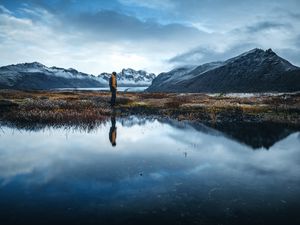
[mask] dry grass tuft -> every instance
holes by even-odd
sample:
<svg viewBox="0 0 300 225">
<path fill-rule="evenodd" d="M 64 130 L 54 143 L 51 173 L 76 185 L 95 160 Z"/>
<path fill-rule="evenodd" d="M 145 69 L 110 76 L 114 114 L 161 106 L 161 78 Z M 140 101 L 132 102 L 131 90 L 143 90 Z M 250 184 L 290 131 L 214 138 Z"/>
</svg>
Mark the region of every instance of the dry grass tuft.
<svg viewBox="0 0 300 225">
<path fill-rule="evenodd" d="M 264 120 L 289 121 L 300 124 L 300 94 L 287 94 L 280 96 L 257 96 L 245 98 L 222 96 L 210 96 L 203 94 L 185 94 L 163 93 L 124 93 L 118 92 L 115 109 L 122 115 L 156 115 L 182 119 L 205 121 L 231 121 Z M 85 91 L 24 91 L 0 90 L 0 120 L 5 121 L 12 121 L 33 123 L 64 124 L 74 123 L 81 124 L 81 123 L 92 124 L 96 121 L 100 121 L 104 120 L 111 115 L 112 110 L 109 103 L 111 97 L 109 92 Z"/>
</svg>

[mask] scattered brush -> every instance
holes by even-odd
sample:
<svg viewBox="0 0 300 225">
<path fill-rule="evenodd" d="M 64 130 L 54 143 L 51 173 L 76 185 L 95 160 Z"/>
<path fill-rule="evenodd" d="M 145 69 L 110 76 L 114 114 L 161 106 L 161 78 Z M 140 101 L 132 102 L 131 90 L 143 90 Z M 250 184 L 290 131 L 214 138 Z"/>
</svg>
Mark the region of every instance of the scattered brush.
<svg viewBox="0 0 300 225">
<path fill-rule="evenodd" d="M 263 120 L 290 121 L 294 123 L 300 123 L 300 94 L 287 94 L 276 96 L 228 97 L 230 96 L 216 96 L 200 94 L 152 93 L 123 93 L 119 92 L 117 96 L 116 106 L 119 116 L 126 115 L 151 115 L 162 116 L 180 119 L 203 121 L 242 121 Z M 98 121 L 106 120 L 111 114 L 113 110 L 110 106 L 110 92 L 84 91 L 24 91 L 0 90 L 0 121 L 14 121 L 18 123 L 61 124 L 92 124 Z"/>
</svg>

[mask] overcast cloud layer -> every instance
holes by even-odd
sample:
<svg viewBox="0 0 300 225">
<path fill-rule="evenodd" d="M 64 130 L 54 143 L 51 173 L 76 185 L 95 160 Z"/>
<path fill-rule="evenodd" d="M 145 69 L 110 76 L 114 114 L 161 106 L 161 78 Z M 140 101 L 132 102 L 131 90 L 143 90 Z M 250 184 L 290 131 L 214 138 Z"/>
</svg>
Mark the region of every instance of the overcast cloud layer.
<svg viewBox="0 0 300 225">
<path fill-rule="evenodd" d="M 26 1 L 0 0 L 0 66 L 24 62 L 38 61 L 49 66 L 72 67 L 84 72 L 95 74 L 106 71 L 120 70 L 124 68 L 144 69 L 150 72 L 158 73 L 182 65 L 198 65 L 212 61 L 223 60 L 249 50 L 256 47 L 265 49 L 271 48 L 281 56 L 300 66 L 300 0 L 273 1 L 261 0 L 242 1 L 234 0 L 230 1 L 222 0 L 118 0 L 105 1 L 49 0 L 34 0 Z"/>
</svg>

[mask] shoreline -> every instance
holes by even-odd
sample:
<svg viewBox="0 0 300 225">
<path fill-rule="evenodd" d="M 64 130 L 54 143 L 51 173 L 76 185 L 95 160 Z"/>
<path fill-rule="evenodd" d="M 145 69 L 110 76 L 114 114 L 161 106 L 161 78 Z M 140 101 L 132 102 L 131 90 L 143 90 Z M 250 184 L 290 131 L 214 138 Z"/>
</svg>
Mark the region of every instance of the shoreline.
<svg viewBox="0 0 300 225">
<path fill-rule="evenodd" d="M 273 122 L 300 125 L 300 93 L 285 93 L 278 95 L 255 95 L 251 96 L 215 95 L 196 93 L 167 93 L 127 92 L 118 92 L 116 106 L 113 110 L 109 105 L 110 97 L 110 93 L 105 91 L 88 91 L 84 90 L 72 91 L 32 91 L 0 90 L 0 121 L 5 122 L 10 122 L 52 124 L 76 124 L 84 123 L 88 124 L 106 120 L 113 114 L 119 117 L 136 115 L 137 116 L 155 116 L 180 120 L 194 121 L 204 123 L 241 122 Z"/>
</svg>

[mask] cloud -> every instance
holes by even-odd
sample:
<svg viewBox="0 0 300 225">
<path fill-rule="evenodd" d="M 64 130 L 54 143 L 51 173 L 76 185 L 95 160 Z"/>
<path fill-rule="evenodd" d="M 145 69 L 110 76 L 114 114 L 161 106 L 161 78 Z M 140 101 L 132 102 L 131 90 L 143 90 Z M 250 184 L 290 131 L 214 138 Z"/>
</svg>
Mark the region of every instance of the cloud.
<svg viewBox="0 0 300 225">
<path fill-rule="evenodd" d="M 282 57 L 292 57 L 293 62 L 300 61 L 297 51 L 299 50 L 300 18 L 297 9 L 300 3 L 296 0 L 278 1 L 263 1 L 253 0 L 252 2 L 240 1 L 205 0 L 201 1 L 191 0 L 139 1 L 135 0 L 85 1 L 62 0 L 48 1 L 29 0 L 24 4 L 18 1 L 2 0 L 0 8 L 0 55 L 2 65 L 27 61 L 39 61 L 49 66 L 73 67 L 84 72 L 96 74 L 106 71 L 120 70 L 124 67 L 131 67 L 157 73 L 182 64 L 196 64 L 225 59 L 255 47 L 270 48 L 283 53 Z M 294 50 L 292 54 L 287 52 Z"/>
<path fill-rule="evenodd" d="M 28 8 L 24 7 L 18 10 L 23 13 L 22 18 L 7 12 L 0 12 L 0 55 L 2 59 L 2 65 L 24 62 L 39 61 L 49 66 L 73 67 L 81 71 L 96 74 L 106 71 L 119 70 L 125 67 L 129 67 L 137 69 L 145 69 L 151 72 L 159 72 L 167 66 L 159 59 L 165 52 L 172 51 L 170 45 L 166 50 L 158 51 L 162 47 L 157 45 L 159 38 L 164 38 L 171 43 L 172 41 L 167 39 L 167 35 L 173 35 L 178 36 L 178 32 L 185 29 L 185 27 L 178 25 L 159 26 L 156 22 L 143 22 L 131 17 L 106 11 L 93 15 L 87 16 L 81 23 L 65 21 L 44 9 L 38 8 Z M 191 28 L 186 28 L 187 33 L 198 32 Z M 116 17 L 107 25 L 110 16 Z M 154 49 L 154 52 L 149 51 L 150 48 Z M 167 57 L 171 56 L 167 53 Z M 152 36 L 154 32 L 156 35 Z"/>
<path fill-rule="evenodd" d="M 300 20 L 294 20 L 292 16 L 288 16 L 291 12 L 282 11 L 278 14 L 275 14 L 271 17 L 267 19 L 260 17 L 250 23 L 248 21 L 242 25 L 226 32 L 210 32 L 208 36 L 210 39 L 203 43 L 202 43 L 195 47 L 176 55 L 168 60 L 169 63 L 174 64 L 175 67 L 185 65 L 198 65 L 209 62 L 215 61 L 224 60 L 237 55 L 254 48 L 261 48 L 266 49 L 271 48 L 280 55 L 296 65 L 300 65 L 300 43 L 299 41 L 300 31 L 298 27 L 300 24 Z M 285 13 L 285 17 L 279 20 L 279 16 Z"/>
<path fill-rule="evenodd" d="M 77 16 L 72 17 L 71 20 L 68 20 L 68 25 L 70 25 L 74 28 L 76 28 L 85 32 L 89 32 L 89 35 L 95 36 L 101 40 L 129 40 L 133 41 L 138 40 L 158 40 L 162 41 L 166 40 L 171 40 L 184 38 L 188 40 L 192 37 L 194 40 L 197 36 L 204 35 L 204 33 L 195 28 L 192 27 L 174 23 L 163 25 L 158 23 L 154 21 L 142 21 L 132 16 L 125 15 L 117 12 L 111 11 L 103 11 L 98 12 L 94 14 L 88 13 L 83 13 Z"/>
<path fill-rule="evenodd" d="M 300 67 L 300 56 L 299 58 L 300 52 L 300 45 L 298 45 L 298 48 L 290 48 L 278 49 L 277 54 L 281 55 L 279 56 L 284 56 L 284 58 L 288 60 L 293 64 L 299 67 Z"/>
<path fill-rule="evenodd" d="M 174 65 L 174 67 L 186 66 L 187 65 L 192 65 L 197 66 L 206 63 L 218 61 L 223 61 L 236 56 L 251 49 L 255 48 L 259 48 L 266 49 L 266 47 L 258 44 L 249 42 L 249 43 L 238 44 L 230 48 L 225 51 L 218 52 L 213 49 L 204 47 L 198 47 L 191 50 L 175 56 L 170 58 L 168 62 Z M 273 49 L 278 55 L 283 57 L 295 65 L 300 67 L 300 44 L 297 48 L 279 48 Z"/>
<path fill-rule="evenodd" d="M 195 45 L 199 39 L 204 37 L 205 33 L 195 28 L 175 23 L 163 25 L 153 21 L 143 21 L 131 16 L 107 10 L 102 10 L 96 13 L 81 13 L 69 15 L 55 14 L 39 7 L 34 8 L 27 6 L 21 8 L 17 8 L 22 17 L 18 17 L 14 14 L 0 13 L 0 38 L 3 42 L 0 47 L 2 53 L 3 65 L 28 61 L 39 61 L 47 65 L 54 65 L 64 67 L 73 67 L 84 72 L 96 74 L 106 71 L 119 70 L 123 68 L 132 67 L 136 69 L 145 69 L 151 72 L 158 72 L 169 67 L 162 59 L 172 57 L 178 50 L 183 51 L 186 46 L 191 47 Z M 185 44 L 178 47 L 184 38 Z"/>
<path fill-rule="evenodd" d="M 279 30 L 284 29 L 290 29 L 294 27 L 291 24 L 287 23 L 281 23 L 270 21 L 262 21 L 264 22 L 259 22 L 253 25 L 248 26 L 245 28 L 246 32 L 253 33 L 259 32 L 267 30 L 275 29 Z"/>
<path fill-rule="evenodd" d="M 0 13 L 9 14 L 13 13 L 12 12 L 6 8 L 4 6 L 0 5 Z"/>
<path fill-rule="evenodd" d="M 174 9 L 175 5 L 175 1 L 167 0 L 142 0 L 144 1 L 136 0 L 119 0 L 120 3 L 127 5 L 131 5 L 143 7 L 155 9 Z"/>
<path fill-rule="evenodd" d="M 199 65 L 210 62 L 219 61 L 223 61 L 229 58 L 233 57 L 256 47 L 261 47 L 254 43 L 243 43 L 245 44 L 240 44 L 233 46 L 229 49 L 227 49 L 223 51 L 216 51 L 216 50 L 212 48 L 208 48 L 204 46 L 200 46 L 184 53 L 176 55 L 176 56 L 169 59 L 169 62 L 177 66 L 192 65 Z"/>
</svg>

